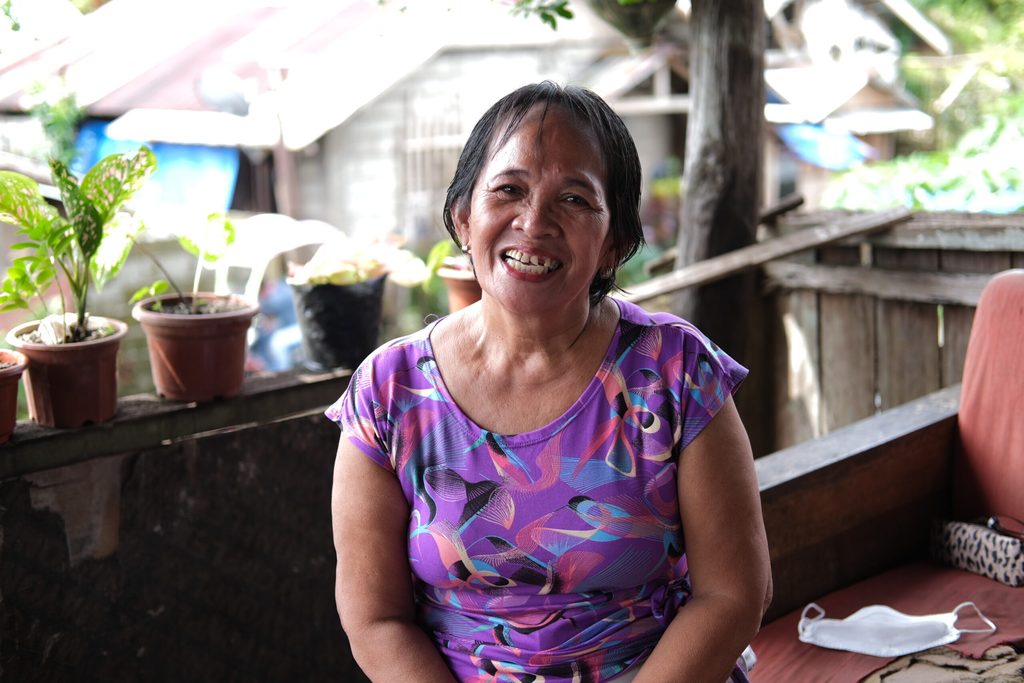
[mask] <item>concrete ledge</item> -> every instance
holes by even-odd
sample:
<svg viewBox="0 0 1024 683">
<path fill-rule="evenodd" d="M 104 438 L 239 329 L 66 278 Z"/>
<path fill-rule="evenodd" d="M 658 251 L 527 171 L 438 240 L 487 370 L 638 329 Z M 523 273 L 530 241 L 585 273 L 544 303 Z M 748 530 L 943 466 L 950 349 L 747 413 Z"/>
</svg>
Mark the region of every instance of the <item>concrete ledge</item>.
<svg viewBox="0 0 1024 683">
<path fill-rule="evenodd" d="M 0 480 L 102 457 L 149 449 L 173 443 L 322 411 L 344 391 L 351 373 L 348 369 L 319 374 L 297 371 L 248 377 L 239 397 L 202 404 L 170 402 L 151 395 L 123 397 L 119 400 L 117 416 L 110 422 L 76 429 L 50 429 L 25 421 L 19 422 L 10 441 L 0 447 Z"/>
</svg>

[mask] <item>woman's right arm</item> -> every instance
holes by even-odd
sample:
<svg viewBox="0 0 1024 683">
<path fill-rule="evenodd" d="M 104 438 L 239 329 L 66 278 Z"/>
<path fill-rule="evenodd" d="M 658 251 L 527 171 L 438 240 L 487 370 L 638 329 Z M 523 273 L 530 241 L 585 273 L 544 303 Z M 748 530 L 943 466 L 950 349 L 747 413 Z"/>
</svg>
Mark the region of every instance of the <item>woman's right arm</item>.
<svg viewBox="0 0 1024 683">
<path fill-rule="evenodd" d="M 407 548 L 408 505 L 396 477 L 374 463 L 343 435 L 339 444 L 335 465 L 332 498 L 333 535 L 337 556 L 336 603 L 343 630 L 348 636 L 354 659 L 373 682 L 456 682 L 434 644 L 415 621 L 415 610 Z"/>
</svg>

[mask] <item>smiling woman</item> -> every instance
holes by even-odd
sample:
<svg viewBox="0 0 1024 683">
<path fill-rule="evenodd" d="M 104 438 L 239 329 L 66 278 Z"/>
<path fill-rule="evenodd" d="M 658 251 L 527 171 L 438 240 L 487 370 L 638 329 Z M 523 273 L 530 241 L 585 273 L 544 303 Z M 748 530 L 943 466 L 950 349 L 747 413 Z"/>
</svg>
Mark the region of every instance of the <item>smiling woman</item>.
<svg viewBox="0 0 1024 683">
<path fill-rule="evenodd" d="M 381 347 L 357 368 L 346 393 L 327 413 L 343 428 L 335 466 L 333 517 L 338 558 L 336 592 L 339 614 L 359 665 L 375 680 L 443 681 L 600 680 L 747 680 L 740 655 L 757 628 L 771 591 L 767 551 L 749 443 L 731 397 L 747 372 L 688 322 L 609 298 L 618 267 L 642 245 L 639 216 L 640 168 L 635 147 L 620 118 L 599 97 L 585 90 L 545 83 L 523 87 L 500 100 L 484 115 L 469 138 L 448 193 L 443 217 L 451 235 L 469 254 L 484 295 L 479 302 Z"/>
</svg>

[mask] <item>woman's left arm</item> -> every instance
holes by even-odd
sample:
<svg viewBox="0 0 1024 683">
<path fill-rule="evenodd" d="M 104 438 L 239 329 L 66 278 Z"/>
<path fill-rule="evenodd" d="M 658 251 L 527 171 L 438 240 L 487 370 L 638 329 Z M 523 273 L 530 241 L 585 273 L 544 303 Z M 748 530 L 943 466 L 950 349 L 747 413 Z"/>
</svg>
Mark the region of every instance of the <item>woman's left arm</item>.
<svg viewBox="0 0 1024 683">
<path fill-rule="evenodd" d="M 771 575 L 768 550 L 751 447 L 734 403 L 730 398 L 703 431 L 685 448 L 679 460 L 677 488 L 693 594 L 690 601 L 681 607 L 634 682 L 651 683 L 674 681 L 721 683 L 727 679 L 741 653 L 758 630 L 763 613 L 771 599 Z"/>
</svg>

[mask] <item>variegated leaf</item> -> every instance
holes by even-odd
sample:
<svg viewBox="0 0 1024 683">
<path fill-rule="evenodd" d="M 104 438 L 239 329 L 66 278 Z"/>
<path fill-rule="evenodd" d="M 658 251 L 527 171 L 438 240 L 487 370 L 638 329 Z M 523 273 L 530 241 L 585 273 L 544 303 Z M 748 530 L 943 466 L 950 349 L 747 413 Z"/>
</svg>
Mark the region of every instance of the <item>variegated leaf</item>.
<svg viewBox="0 0 1024 683">
<path fill-rule="evenodd" d="M 59 215 L 55 208 L 46 202 L 39 190 L 38 183 L 20 174 L 7 171 L 0 171 L 0 220 L 20 227 L 34 239 L 39 239 L 30 233 L 38 234 L 46 229 Z"/>
<path fill-rule="evenodd" d="M 96 208 L 102 224 L 112 219 L 115 214 L 143 185 L 145 181 L 156 169 L 156 158 L 147 147 L 141 147 L 136 153 L 111 155 L 99 161 L 85 176 L 82 181 L 82 190 L 84 195 Z"/>
</svg>

